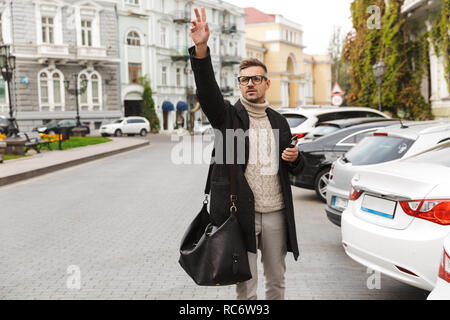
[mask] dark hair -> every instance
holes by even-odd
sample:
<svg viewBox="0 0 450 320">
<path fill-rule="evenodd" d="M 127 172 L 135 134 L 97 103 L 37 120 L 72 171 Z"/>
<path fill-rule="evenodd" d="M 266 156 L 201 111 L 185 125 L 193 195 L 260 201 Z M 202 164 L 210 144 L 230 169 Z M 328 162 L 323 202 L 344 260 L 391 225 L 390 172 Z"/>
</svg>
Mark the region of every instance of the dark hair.
<svg viewBox="0 0 450 320">
<path fill-rule="evenodd" d="M 240 71 L 250 67 L 257 66 L 263 68 L 266 74 L 269 73 L 265 64 L 259 60 L 255 58 L 249 58 L 244 60 L 240 63 Z"/>
</svg>

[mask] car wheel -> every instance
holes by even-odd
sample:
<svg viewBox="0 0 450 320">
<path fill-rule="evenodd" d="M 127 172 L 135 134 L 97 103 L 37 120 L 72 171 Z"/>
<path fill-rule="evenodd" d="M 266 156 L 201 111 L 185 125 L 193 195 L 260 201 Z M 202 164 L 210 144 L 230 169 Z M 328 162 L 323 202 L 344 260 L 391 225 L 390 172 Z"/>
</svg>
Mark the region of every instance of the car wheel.
<svg viewBox="0 0 450 320">
<path fill-rule="evenodd" d="M 115 137 L 121 137 L 123 135 L 121 130 L 119 129 L 117 129 L 114 134 Z"/>
<path fill-rule="evenodd" d="M 145 137 L 147 134 L 147 130 L 146 129 L 142 129 L 140 132 L 140 136 Z"/>
<path fill-rule="evenodd" d="M 320 171 L 315 180 L 315 184 L 314 185 L 316 193 L 319 198 L 322 202 L 326 202 L 326 189 L 329 182 L 330 172 L 330 168 L 327 168 L 321 171 Z"/>
<path fill-rule="evenodd" d="M 100 134 L 103 136 L 101 137 L 105 137 L 110 136 L 108 134 L 104 133 Z"/>
</svg>

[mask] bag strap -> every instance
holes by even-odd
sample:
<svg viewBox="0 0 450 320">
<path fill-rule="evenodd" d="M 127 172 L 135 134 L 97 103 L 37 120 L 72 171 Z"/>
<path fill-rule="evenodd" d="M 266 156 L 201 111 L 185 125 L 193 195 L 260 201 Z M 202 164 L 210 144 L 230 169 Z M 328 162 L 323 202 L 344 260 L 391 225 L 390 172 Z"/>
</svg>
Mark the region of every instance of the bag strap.
<svg viewBox="0 0 450 320">
<path fill-rule="evenodd" d="M 232 203 L 232 207 L 230 208 L 230 212 L 233 208 L 233 210 L 237 211 L 235 204 L 235 202 L 237 199 L 237 184 L 236 180 L 237 174 L 237 138 L 238 137 L 234 136 L 234 159 L 233 164 L 230 169 L 230 199 Z M 204 191 L 205 197 L 204 203 L 207 203 L 207 198 L 210 193 L 211 185 L 211 178 L 213 166 L 214 166 L 214 162 L 212 161 L 209 167 L 209 169 L 206 184 Z M 238 129 L 238 117 L 235 115 L 233 123 L 233 127 L 235 131 Z M 212 154 L 212 159 L 215 155 L 215 149 L 213 149 Z"/>
</svg>

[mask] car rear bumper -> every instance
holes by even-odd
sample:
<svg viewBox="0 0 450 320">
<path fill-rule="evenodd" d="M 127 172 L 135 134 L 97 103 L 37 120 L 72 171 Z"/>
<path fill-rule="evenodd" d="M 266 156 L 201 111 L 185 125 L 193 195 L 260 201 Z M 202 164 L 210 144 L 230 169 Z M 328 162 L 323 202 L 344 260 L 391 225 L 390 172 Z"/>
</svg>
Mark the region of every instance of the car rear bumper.
<svg viewBox="0 0 450 320">
<path fill-rule="evenodd" d="M 450 283 L 449 283 L 444 280 L 440 278 L 437 279 L 436 285 L 432 292 L 431 292 L 427 298 L 427 300 L 450 300 Z"/>
<path fill-rule="evenodd" d="M 328 219 L 334 224 L 340 227 L 341 225 L 341 220 L 342 212 L 330 207 L 331 206 L 326 205 L 325 210 Z"/>
<path fill-rule="evenodd" d="M 420 219 L 414 219 L 407 229 L 401 230 L 387 228 L 372 224 L 355 217 L 349 208 L 343 212 L 341 221 L 342 239 L 345 251 L 349 257 L 363 265 L 384 274 L 397 280 L 425 290 L 431 290 L 435 287 L 444 238 L 449 234 L 449 227 L 436 225 Z M 414 276 L 397 268 L 402 268 L 414 273 Z"/>
</svg>

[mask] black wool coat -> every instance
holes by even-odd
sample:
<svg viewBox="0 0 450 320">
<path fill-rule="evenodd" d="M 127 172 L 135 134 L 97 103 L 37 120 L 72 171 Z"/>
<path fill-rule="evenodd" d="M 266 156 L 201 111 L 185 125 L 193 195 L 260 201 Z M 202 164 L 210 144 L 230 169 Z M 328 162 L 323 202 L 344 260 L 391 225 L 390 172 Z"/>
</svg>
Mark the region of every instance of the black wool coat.
<svg viewBox="0 0 450 320">
<path fill-rule="evenodd" d="M 189 51 L 191 64 L 197 88 L 197 96 L 202 109 L 214 129 L 221 131 L 223 137 L 227 137 L 226 130 L 233 129 L 233 120 L 236 114 L 240 122 L 238 128 L 246 132 L 249 128 L 249 117 L 247 111 L 240 101 L 233 105 L 224 99 L 216 80 L 208 48 L 208 57 L 201 59 L 195 58 L 195 47 L 191 47 Z M 273 130 L 279 129 L 279 165 L 278 172 L 285 204 L 285 216 L 287 231 L 287 250 L 293 254 L 296 261 L 299 255 L 291 187 L 288 177 L 288 172 L 295 174 L 301 172 L 304 162 L 300 155 L 294 163 L 288 163 L 281 158 L 282 152 L 289 146 L 292 135 L 287 121 L 280 113 L 269 107 L 265 110 Z M 254 195 L 244 175 L 249 157 L 249 140 L 247 134 L 245 140 L 245 164 L 238 164 L 237 177 L 237 217 L 244 234 L 248 251 L 256 254 Z M 230 214 L 230 164 L 226 164 L 225 160 L 223 162 L 213 164 L 210 183 L 211 187 L 210 196 L 210 210 L 212 222 L 218 226 L 224 223 Z M 226 159 L 226 150 L 232 150 L 234 140 L 230 138 L 223 142 L 223 159 Z M 225 148 L 228 144 L 231 148 Z M 214 149 L 218 147 L 217 142 Z M 237 153 L 239 158 L 239 147 Z"/>
</svg>

